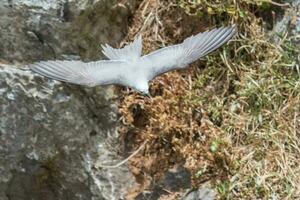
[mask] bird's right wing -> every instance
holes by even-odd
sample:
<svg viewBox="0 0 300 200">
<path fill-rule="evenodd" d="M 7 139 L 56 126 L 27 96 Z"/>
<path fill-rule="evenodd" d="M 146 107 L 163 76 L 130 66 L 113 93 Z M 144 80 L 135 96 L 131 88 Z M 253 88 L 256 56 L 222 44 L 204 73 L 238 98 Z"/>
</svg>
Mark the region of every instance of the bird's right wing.
<svg viewBox="0 0 300 200">
<path fill-rule="evenodd" d="M 29 68 L 35 72 L 52 79 L 82 85 L 93 86 L 97 85 L 118 84 L 123 84 L 124 77 L 124 72 L 126 68 L 127 63 L 122 61 L 108 61 L 104 60 L 100 61 L 86 63 L 79 61 L 61 61 L 57 60 L 55 61 L 43 61 L 39 62 L 29 65 Z"/>
<path fill-rule="evenodd" d="M 141 57 L 142 49 L 142 39 L 140 34 L 132 43 L 130 43 L 123 48 L 119 49 L 113 48 L 107 44 L 104 46 L 105 45 L 101 45 L 102 49 L 103 49 L 102 53 L 108 58 L 111 60 L 135 60 Z"/>
<path fill-rule="evenodd" d="M 236 27 L 226 27 L 224 28 L 217 28 L 210 31 L 203 32 L 185 39 L 183 43 L 176 45 L 171 46 L 161 49 L 142 57 L 142 63 L 147 66 L 149 77 L 148 75 L 148 80 L 152 79 L 158 75 L 166 72 L 184 67 L 202 57 L 210 53 L 221 46 L 236 34 Z"/>
</svg>

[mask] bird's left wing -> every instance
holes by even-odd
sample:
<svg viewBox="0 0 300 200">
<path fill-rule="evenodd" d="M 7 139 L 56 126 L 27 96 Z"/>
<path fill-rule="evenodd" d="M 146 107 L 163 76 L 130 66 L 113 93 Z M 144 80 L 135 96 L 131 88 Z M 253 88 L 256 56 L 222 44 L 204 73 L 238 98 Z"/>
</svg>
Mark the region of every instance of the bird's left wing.
<svg viewBox="0 0 300 200">
<path fill-rule="evenodd" d="M 52 79 L 82 85 L 94 86 L 96 85 L 119 84 L 123 85 L 124 76 L 123 78 L 127 63 L 122 61 L 108 61 L 104 60 L 100 61 L 85 63 L 81 61 L 61 61 L 57 60 L 55 61 L 43 61 L 39 62 L 29 65 L 29 68 L 35 72 Z"/>
<path fill-rule="evenodd" d="M 176 45 L 171 46 L 161 49 L 142 57 L 141 60 L 142 64 L 145 65 L 148 71 L 148 80 L 152 79 L 158 75 L 166 72 L 184 67 L 202 57 L 210 53 L 221 46 L 236 34 L 236 28 L 234 27 L 217 28 L 210 31 L 203 32 L 185 39 L 183 43 Z"/>
</svg>

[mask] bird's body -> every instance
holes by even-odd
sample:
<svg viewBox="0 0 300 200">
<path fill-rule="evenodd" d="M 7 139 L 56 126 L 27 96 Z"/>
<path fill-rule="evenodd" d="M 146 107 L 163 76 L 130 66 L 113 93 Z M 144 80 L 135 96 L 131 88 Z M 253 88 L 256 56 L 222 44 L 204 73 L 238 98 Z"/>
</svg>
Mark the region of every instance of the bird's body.
<svg viewBox="0 0 300 200">
<path fill-rule="evenodd" d="M 148 94 L 148 82 L 160 74 L 173 70 L 186 67 L 187 65 L 208 54 L 227 42 L 236 32 L 235 27 L 228 27 L 224 28 L 214 29 L 211 31 L 207 31 L 185 39 L 183 43 L 163 48 L 141 57 L 142 51 L 142 42 L 141 37 L 136 38 L 133 42 L 121 49 L 115 49 L 107 45 L 106 46 L 102 46 L 103 52 L 109 60 L 102 60 L 93 62 L 85 63 L 81 61 L 43 61 L 32 64 L 30 67 L 33 71 L 50 78 L 61 81 L 77 84 L 91 86 L 115 84 L 127 86 L 143 93 Z"/>
</svg>

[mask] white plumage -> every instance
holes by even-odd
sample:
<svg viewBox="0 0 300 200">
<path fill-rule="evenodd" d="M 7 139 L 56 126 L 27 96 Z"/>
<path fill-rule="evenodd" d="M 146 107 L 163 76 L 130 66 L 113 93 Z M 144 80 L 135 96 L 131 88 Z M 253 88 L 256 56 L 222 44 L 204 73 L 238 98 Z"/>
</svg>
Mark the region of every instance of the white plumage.
<svg viewBox="0 0 300 200">
<path fill-rule="evenodd" d="M 142 51 L 142 40 L 140 36 L 136 38 L 133 42 L 121 49 L 117 49 L 113 48 L 108 45 L 102 46 L 104 55 L 111 60 L 102 60 L 94 62 L 85 63 L 80 61 L 42 61 L 29 65 L 30 69 L 42 75 L 57 80 L 77 84 L 90 86 L 116 84 L 128 86 L 145 94 L 148 94 L 148 82 L 160 74 L 173 70 L 186 67 L 187 65 L 208 54 L 221 46 L 236 34 L 236 27 L 226 27 L 224 28 L 218 28 L 192 36 L 184 40 L 183 43 L 163 48 L 141 57 Z"/>
</svg>

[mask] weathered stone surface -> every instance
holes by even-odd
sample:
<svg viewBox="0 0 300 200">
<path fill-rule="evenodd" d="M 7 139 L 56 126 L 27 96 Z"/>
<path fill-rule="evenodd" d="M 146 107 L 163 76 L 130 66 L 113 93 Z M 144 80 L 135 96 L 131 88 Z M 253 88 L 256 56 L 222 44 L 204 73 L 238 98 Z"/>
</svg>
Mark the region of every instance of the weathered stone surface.
<svg viewBox="0 0 300 200">
<path fill-rule="evenodd" d="M 121 40 L 125 33 L 127 26 L 127 20 L 135 4 L 135 0 L 122 1 L 125 3 L 118 3 L 118 0 L 96 0 L 92 1 L 86 0 L 70 0 L 66 1 L 54 0 L 5 0 L 0 2 L 0 58 L 11 61 L 25 61 L 61 58 L 63 54 L 70 55 L 80 55 L 82 59 L 88 60 L 99 58 L 100 52 L 100 43 L 109 43 L 115 45 Z"/>
<path fill-rule="evenodd" d="M 300 40 L 298 36 L 299 36 L 300 32 L 300 0 L 290 0 L 286 2 L 288 2 L 292 5 L 290 6 L 292 7 L 285 9 L 285 13 L 282 19 L 276 23 L 276 24 L 272 33 L 274 35 L 275 39 L 275 41 L 278 41 L 280 39 L 277 34 L 282 34 L 287 33 L 291 36 L 295 36 L 294 37 L 293 43 L 294 41 L 296 45 L 299 45 L 300 44 Z"/>
<path fill-rule="evenodd" d="M 165 191 L 174 192 L 178 192 L 191 187 L 191 175 L 189 171 L 185 168 L 183 166 L 179 165 L 180 166 L 176 166 L 173 168 L 168 170 L 165 174 L 163 178 L 149 191 L 145 191 L 139 194 L 136 198 L 136 200 L 142 200 L 146 199 L 150 200 L 154 200 L 158 199 L 164 195 L 168 194 L 169 193 Z"/>
<path fill-rule="evenodd" d="M 107 42 L 115 46 L 126 33 L 128 18 L 135 5 L 135 0 L 122 1 L 114 0 L 9 0 L 0 1 L 0 168 L 0 200 L 19 200 L 28 199 L 32 200 L 99 199 L 120 199 L 134 180 L 125 165 L 116 169 L 106 169 L 98 170 L 93 167 L 97 163 L 108 164 L 115 163 L 120 159 L 117 155 L 117 107 L 116 98 L 113 87 L 98 87 L 93 89 L 61 83 L 44 78 L 15 66 L 1 64 L 1 59 L 13 62 L 31 62 L 35 60 L 58 59 L 64 58 L 91 60 L 101 57 L 99 45 Z"/>
<path fill-rule="evenodd" d="M 216 195 L 216 194 L 213 190 L 206 188 L 203 188 L 189 192 L 186 196 L 181 199 L 183 200 L 214 200 Z"/>
<path fill-rule="evenodd" d="M 93 92 L 98 93 L 97 97 L 86 96 L 86 92 L 79 87 L 75 90 L 73 86 L 46 79 L 30 72 L 19 69 L 13 66 L 0 65 L 0 195 L 0 200 L 18 200 L 29 199 L 33 200 L 88 199 L 119 199 L 133 181 L 131 175 L 125 166 L 115 169 L 108 169 L 98 170 L 93 167 L 96 162 L 109 163 L 116 161 L 116 154 L 113 150 L 116 146 L 117 141 L 116 122 L 116 111 L 115 96 L 111 88 Z M 97 118 L 100 112 L 103 118 Z"/>
</svg>

